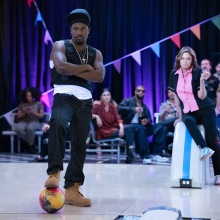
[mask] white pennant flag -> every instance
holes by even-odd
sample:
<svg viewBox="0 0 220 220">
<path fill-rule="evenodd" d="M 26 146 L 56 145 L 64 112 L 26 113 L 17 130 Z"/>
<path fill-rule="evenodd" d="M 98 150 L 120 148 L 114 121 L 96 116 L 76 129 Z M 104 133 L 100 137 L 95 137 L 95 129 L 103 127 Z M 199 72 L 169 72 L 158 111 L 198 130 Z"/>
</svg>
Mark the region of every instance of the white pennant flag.
<svg viewBox="0 0 220 220">
<path fill-rule="evenodd" d="M 11 126 L 13 122 L 13 120 L 14 120 L 12 111 L 9 112 L 4 115 L 4 116 L 7 121 Z"/>
<path fill-rule="evenodd" d="M 140 66 L 141 66 L 141 56 L 140 51 L 137 51 L 131 54 L 131 55 Z"/>
</svg>

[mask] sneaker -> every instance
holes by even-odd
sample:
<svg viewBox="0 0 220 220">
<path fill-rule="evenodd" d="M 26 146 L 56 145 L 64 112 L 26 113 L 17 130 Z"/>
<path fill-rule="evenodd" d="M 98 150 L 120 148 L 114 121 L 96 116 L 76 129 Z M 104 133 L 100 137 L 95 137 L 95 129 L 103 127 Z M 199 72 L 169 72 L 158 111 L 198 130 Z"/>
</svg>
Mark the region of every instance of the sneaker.
<svg viewBox="0 0 220 220">
<path fill-rule="evenodd" d="M 152 162 L 152 161 L 149 157 L 148 159 L 144 158 L 142 162 L 144 163 L 142 164 L 151 164 Z"/>
<path fill-rule="evenodd" d="M 220 175 L 216 175 L 215 178 L 214 185 L 220 185 Z"/>
<path fill-rule="evenodd" d="M 153 155 L 152 160 L 156 162 L 167 162 L 170 160 L 168 158 L 160 156 L 161 155 Z"/>
<path fill-rule="evenodd" d="M 49 175 L 49 176 L 44 185 L 44 187 L 49 188 L 57 188 L 59 187 L 60 175 L 60 171 L 57 172 Z"/>
<path fill-rule="evenodd" d="M 89 198 L 85 198 L 79 191 L 80 183 L 75 183 L 73 186 L 69 187 L 65 190 L 65 204 L 79 206 L 83 207 L 90 206 L 91 206 L 91 200 Z"/>
<path fill-rule="evenodd" d="M 202 161 L 203 160 L 207 158 L 212 156 L 213 155 L 215 151 L 214 151 L 208 147 L 204 147 L 206 148 L 202 148 L 200 153 L 200 157 Z"/>
</svg>

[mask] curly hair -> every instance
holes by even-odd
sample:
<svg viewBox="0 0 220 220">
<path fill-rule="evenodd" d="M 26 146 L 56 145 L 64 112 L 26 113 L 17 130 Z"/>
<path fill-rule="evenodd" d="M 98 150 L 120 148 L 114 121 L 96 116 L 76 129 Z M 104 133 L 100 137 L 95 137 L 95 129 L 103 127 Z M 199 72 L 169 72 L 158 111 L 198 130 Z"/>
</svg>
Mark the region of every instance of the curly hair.
<svg viewBox="0 0 220 220">
<path fill-rule="evenodd" d="M 25 103 L 27 102 L 26 98 L 26 94 L 27 92 L 31 92 L 32 96 L 34 101 L 40 101 L 41 95 L 42 95 L 41 91 L 37 88 L 33 87 L 29 87 L 24 89 L 23 89 L 19 95 L 19 100 L 21 103 Z"/>
<path fill-rule="evenodd" d="M 194 70 L 195 69 L 199 67 L 197 60 L 195 51 L 190 47 L 189 46 L 185 46 L 181 48 L 175 59 L 174 66 L 174 70 L 177 71 L 180 67 L 180 61 L 182 57 L 183 53 L 187 53 L 191 55 L 190 56 L 192 57 L 192 62 L 191 66 Z"/>
</svg>

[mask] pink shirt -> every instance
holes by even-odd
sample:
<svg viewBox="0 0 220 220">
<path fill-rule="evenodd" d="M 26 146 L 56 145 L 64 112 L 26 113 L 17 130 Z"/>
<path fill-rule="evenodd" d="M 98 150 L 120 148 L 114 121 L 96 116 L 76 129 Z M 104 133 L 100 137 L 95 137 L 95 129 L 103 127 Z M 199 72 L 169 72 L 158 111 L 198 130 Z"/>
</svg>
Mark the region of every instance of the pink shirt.
<svg viewBox="0 0 220 220">
<path fill-rule="evenodd" d="M 194 97 L 192 86 L 191 81 L 192 83 L 192 69 L 188 70 L 184 76 L 182 73 L 181 67 L 179 70 L 177 70 L 175 74 L 179 74 L 179 76 L 176 90 L 178 95 L 180 99 L 183 103 L 184 109 L 183 107 L 183 112 L 186 113 L 190 112 L 197 111 L 199 108 Z"/>
</svg>

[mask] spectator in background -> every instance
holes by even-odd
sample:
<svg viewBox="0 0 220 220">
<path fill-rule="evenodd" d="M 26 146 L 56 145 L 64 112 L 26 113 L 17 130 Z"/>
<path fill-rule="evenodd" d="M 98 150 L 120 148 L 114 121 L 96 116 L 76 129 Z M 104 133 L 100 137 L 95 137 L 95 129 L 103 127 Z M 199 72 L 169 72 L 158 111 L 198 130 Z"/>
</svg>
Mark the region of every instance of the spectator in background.
<svg viewBox="0 0 220 220">
<path fill-rule="evenodd" d="M 101 150 L 101 146 L 97 145 L 96 144 L 97 154 L 98 156 L 102 156 L 102 152 L 99 150 Z M 112 103 L 117 109 L 117 105 L 118 105 L 116 101 L 114 101 L 111 97 L 110 103 Z M 94 100 L 93 103 L 93 105 L 100 104 L 101 102 L 101 100 Z M 88 139 L 90 142 L 89 136 Z"/>
<path fill-rule="evenodd" d="M 50 127 L 50 123 L 48 122 L 49 123 L 45 123 L 42 127 L 42 129 L 41 129 L 43 133 L 42 138 L 42 143 L 43 141 L 41 151 L 38 155 L 37 158 L 34 159 L 33 162 L 44 162 L 45 160 L 45 158 L 48 154 L 47 143 L 48 145 L 48 131 Z"/>
<path fill-rule="evenodd" d="M 205 81 L 205 85 L 207 93 L 207 95 L 216 105 L 216 96 L 219 85 L 219 79 L 213 75 L 212 75 L 211 71 L 212 67 L 211 62 L 209 59 L 203 59 L 201 62 L 201 67 L 202 71 L 207 73 L 207 79 Z"/>
<path fill-rule="evenodd" d="M 93 119 L 95 119 L 97 127 L 96 131 L 97 137 L 96 137 L 99 141 L 99 139 L 112 138 L 120 137 L 121 138 L 125 138 L 129 154 L 134 154 L 134 142 L 132 132 L 132 128 L 128 126 L 124 126 L 115 106 L 112 102 L 111 93 L 106 87 L 101 94 L 100 100 L 101 101 L 96 104 L 94 104 L 92 112 Z"/>
<path fill-rule="evenodd" d="M 220 81 L 220 61 L 219 61 L 216 66 L 215 68 L 216 72 L 215 71 L 214 76 L 218 78 Z"/>
<path fill-rule="evenodd" d="M 41 129 L 43 133 L 42 138 L 42 143 L 43 141 L 41 151 L 38 155 L 37 158 L 36 158 L 32 161 L 30 162 L 44 162 L 45 160 L 45 158 L 48 154 L 48 139 L 50 126 L 50 122 L 45 123 L 42 127 L 42 129 Z M 71 131 L 69 126 L 67 129 L 67 135 L 66 140 L 69 141 L 71 137 Z"/>
<path fill-rule="evenodd" d="M 163 126 L 160 124 L 152 124 L 151 114 L 147 106 L 143 102 L 144 97 L 145 93 L 145 89 L 143 85 L 138 85 L 135 90 L 135 96 L 123 100 L 119 103 L 118 107 L 118 111 L 124 121 L 124 124 L 131 125 L 135 134 L 135 138 L 136 142 L 135 142 L 139 149 L 141 158 L 142 158 L 144 164 L 148 163 L 152 163 L 153 161 L 158 162 L 167 162 L 168 158 L 163 157 L 163 151 L 166 146 L 166 133 Z M 149 145 L 147 138 L 153 134 L 153 148 L 152 153 L 154 157 L 150 158 Z"/>
<path fill-rule="evenodd" d="M 217 117 L 217 127 L 220 128 L 220 85 L 219 83 L 219 88 L 218 86 L 216 97 L 217 95 L 216 102 L 216 107 L 215 109 Z M 214 76 L 218 78 L 220 82 L 220 61 L 219 61 L 216 66 L 216 68 L 215 66 L 216 72 L 215 71 Z"/>
<path fill-rule="evenodd" d="M 17 116 L 18 122 L 16 125 L 16 130 L 18 135 L 28 146 L 28 151 L 31 153 L 36 153 L 37 149 L 37 148 L 34 143 L 35 139 L 35 131 L 41 129 L 40 119 L 42 119 L 44 115 L 44 110 L 43 106 L 40 101 L 41 93 L 37 88 L 27 88 L 23 90 L 22 90 L 20 94 L 20 103 L 18 107 L 18 112 Z"/>
<path fill-rule="evenodd" d="M 168 97 L 166 101 L 162 103 L 161 103 L 159 112 L 160 114 L 159 118 L 159 122 L 163 124 L 164 125 L 168 126 L 170 131 L 174 131 L 174 127 L 173 124 L 178 117 L 178 114 L 177 109 L 175 103 L 175 93 L 172 91 L 168 89 L 167 90 L 167 97 Z"/>
<path fill-rule="evenodd" d="M 162 103 L 161 103 L 159 111 L 160 115 L 159 116 L 159 122 L 165 127 L 166 133 L 167 135 L 168 133 L 169 132 L 174 132 L 174 123 L 175 121 L 178 117 L 178 113 L 177 108 L 175 102 L 175 93 L 169 89 L 167 89 L 167 97 L 168 97 L 166 101 Z M 171 143 L 167 143 L 170 144 L 173 142 L 171 140 Z M 173 137 L 172 138 L 173 140 Z"/>
<path fill-rule="evenodd" d="M 219 82 L 220 82 L 218 78 L 214 76 L 214 74 L 212 75 L 211 71 L 212 67 L 211 62 L 209 59 L 203 59 L 201 62 L 201 68 L 203 72 L 207 72 L 207 79 L 205 80 L 205 84 L 207 92 L 207 96 L 215 103 L 215 112 L 217 117 L 216 120 L 216 126 L 220 128 L 219 106 L 220 108 L 220 93 L 218 93 L 218 89 L 220 84 Z"/>
</svg>

